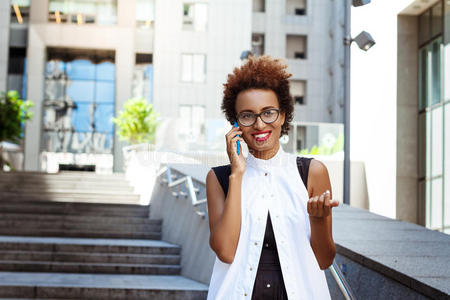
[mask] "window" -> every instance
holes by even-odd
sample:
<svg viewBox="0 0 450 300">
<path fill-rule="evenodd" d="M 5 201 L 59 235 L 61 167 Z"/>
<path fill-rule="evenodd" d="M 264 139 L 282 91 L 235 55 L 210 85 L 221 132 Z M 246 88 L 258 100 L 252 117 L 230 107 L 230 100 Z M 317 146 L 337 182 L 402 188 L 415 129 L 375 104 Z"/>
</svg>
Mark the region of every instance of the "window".
<svg viewBox="0 0 450 300">
<path fill-rule="evenodd" d="M 306 59 L 306 46 L 307 40 L 306 36 L 302 35 L 287 35 L 286 40 L 286 57 L 289 59 Z"/>
<path fill-rule="evenodd" d="M 133 72 L 132 93 L 132 97 L 144 98 L 150 103 L 152 103 L 153 87 L 153 73 L 152 54 L 136 53 L 135 64 Z"/>
<path fill-rule="evenodd" d="M 183 3 L 183 30 L 206 31 L 207 27 L 208 11 L 206 3 L 196 2 L 198 3 Z"/>
<path fill-rule="evenodd" d="M 48 0 L 48 21 L 58 23 L 71 23 L 80 25 L 83 24 L 91 24 L 112 25 L 117 23 L 117 0 L 94 0 L 90 1 L 74 0 Z"/>
<path fill-rule="evenodd" d="M 253 12 L 265 12 L 265 0 L 253 0 Z"/>
<path fill-rule="evenodd" d="M 153 27 L 154 23 L 154 0 L 136 0 L 136 26 L 139 28 L 144 28 L 144 29 Z"/>
<path fill-rule="evenodd" d="M 257 56 L 265 54 L 264 53 L 264 34 L 252 34 L 252 49 L 253 55 Z"/>
<path fill-rule="evenodd" d="M 202 82 L 202 83 L 206 81 L 206 55 L 202 54 L 182 54 L 181 61 L 181 80 L 184 82 Z"/>
<path fill-rule="evenodd" d="M 286 14 L 289 15 L 302 15 L 300 16 L 306 15 L 306 0 L 286 0 Z"/>
<path fill-rule="evenodd" d="M 10 22 L 13 23 L 25 24 L 29 22 L 30 4 L 31 0 L 11 0 L 11 15 Z"/>
<path fill-rule="evenodd" d="M 180 131 L 181 137 L 185 139 L 189 142 L 193 142 L 197 141 L 203 137 L 205 132 L 205 107 L 201 105 L 179 105 L 179 116 L 182 123 L 182 127 Z"/>
<path fill-rule="evenodd" d="M 294 103 L 296 104 L 303 105 L 305 104 L 305 95 L 306 85 L 306 81 L 302 80 L 292 80 L 291 79 L 290 84 L 291 93 L 294 99 Z"/>
</svg>

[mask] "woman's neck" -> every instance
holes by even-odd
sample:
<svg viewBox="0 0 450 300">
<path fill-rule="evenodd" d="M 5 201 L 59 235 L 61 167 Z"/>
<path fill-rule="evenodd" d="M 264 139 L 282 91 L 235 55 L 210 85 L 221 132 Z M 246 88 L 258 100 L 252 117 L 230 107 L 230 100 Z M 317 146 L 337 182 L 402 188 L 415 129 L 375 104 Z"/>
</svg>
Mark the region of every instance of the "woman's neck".
<svg viewBox="0 0 450 300">
<path fill-rule="evenodd" d="M 249 152 L 256 158 L 266 160 L 270 159 L 276 155 L 278 151 L 280 146 L 279 141 L 273 148 L 266 150 L 262 151 L 258 151 L 253 149 L 249 149 Z"/>
</svg>

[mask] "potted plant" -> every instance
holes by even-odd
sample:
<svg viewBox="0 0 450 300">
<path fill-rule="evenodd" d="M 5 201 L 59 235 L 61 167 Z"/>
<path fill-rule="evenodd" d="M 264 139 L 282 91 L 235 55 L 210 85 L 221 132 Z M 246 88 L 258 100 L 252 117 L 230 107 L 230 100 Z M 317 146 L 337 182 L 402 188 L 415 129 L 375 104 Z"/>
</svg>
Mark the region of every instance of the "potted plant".
<svg viewBox="0 0 450 300">
<path fill-rule="evenodd" d="M 11 142 L 19 145 L 22 137 L 23 139 L 23 128 L 25 121 L 30 119 L 33 115 L 30 109 L 34 104 L 30 101 L 21 99 L 18 92 L 14 90 L 11 90 L 6 93 L 4 92 L 0 92 L 0 171 L 3 171 L 4 164 L 13 169 L 10 162 L 3 160 L 3 142 Z"/>
<path fill-rule="evenodd" d="M 152 104 L 148 103 L 144 98 L 131 98 L 125 102 L 123 111 L 120 111 L 118 117 L 113 118 L 113 122 L 118 128 L 117 133 L 120 139 L 127 141 L 131 144 L 146 143 L 154 144 L 156 129 L 159 123 L 156 118 L 160 115 L 154 111 Z"/>
</svg>

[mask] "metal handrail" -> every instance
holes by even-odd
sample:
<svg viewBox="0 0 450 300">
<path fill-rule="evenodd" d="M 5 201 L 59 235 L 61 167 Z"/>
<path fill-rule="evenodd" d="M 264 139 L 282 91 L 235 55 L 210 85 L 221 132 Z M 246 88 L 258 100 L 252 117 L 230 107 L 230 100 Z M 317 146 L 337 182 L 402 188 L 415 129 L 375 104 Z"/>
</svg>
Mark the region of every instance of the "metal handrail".
<svg viewBox="0 0 450 300">
<path fill-rule="evenodd" d="M 195 212 L 204 219 L 206 217 L 206 213 L 199 210 L 197 206 L 206 203 L 208 199 L 202 199 L 198 200 L 196 194 L 199 193 L 200 189 L 195 187 L 191 176 L 187 175 L 177 179 L 176 175 L 172 175 L 171 169 L 169 165 L 166 165 L 157 172 L 158 177 L 166 171 L 166 178 L 162 178 L 161 181 L 168 184 L 167 185 L 169 189 L 174 187 L 184 182 L 185 182 L 188 190 L 188 194 L 182 191 L 176 192 L 172 191 L 172 195 L 177 198 L 180 195 L 184 196 L 186 199 L 189 193 L 191 199 L 191 203 L 194 208 Z"/>
<path fill-rule="evenodd" d="M 340 269 L 337 265 L 337 263 L 333 260 L 332 264 L 329 268 L 330 272 L 334 278 L 337 284 L 346 300 L 356 300 L 356 298 L 353 293 L 349 285 Z"/>
</svg>

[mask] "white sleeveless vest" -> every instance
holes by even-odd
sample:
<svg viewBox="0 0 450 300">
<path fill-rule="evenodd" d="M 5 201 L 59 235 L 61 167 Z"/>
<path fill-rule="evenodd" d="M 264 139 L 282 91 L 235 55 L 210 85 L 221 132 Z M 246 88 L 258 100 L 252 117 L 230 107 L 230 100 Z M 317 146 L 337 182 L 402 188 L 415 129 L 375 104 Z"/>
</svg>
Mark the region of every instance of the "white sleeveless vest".
<svg viewBox="0 0 450 300">
<path fill-rule="evenodd" d="M 208 293 L 208 300 L 217 299 L 251 299 L 252 291 L 257 271 L 265 233 L 268 212 L 270 212 L 284 282 L 289 299 L 318 299 L 322 300 L 331 299 L 324 272 L 319 266 L 310 244 L 311 231 L 307 209 L 308 193 L 298 171 L 295 154 L 285 153 L 281 146 L 275 156 L 267 160 L 257 159 L 250 152 L 246 159 L 246 169 L 243 175 L 241 193 L 241 229 L 238 244 L 233 262 L 229 264 L 222 262 L 216 257 Z"/>
</svg>

